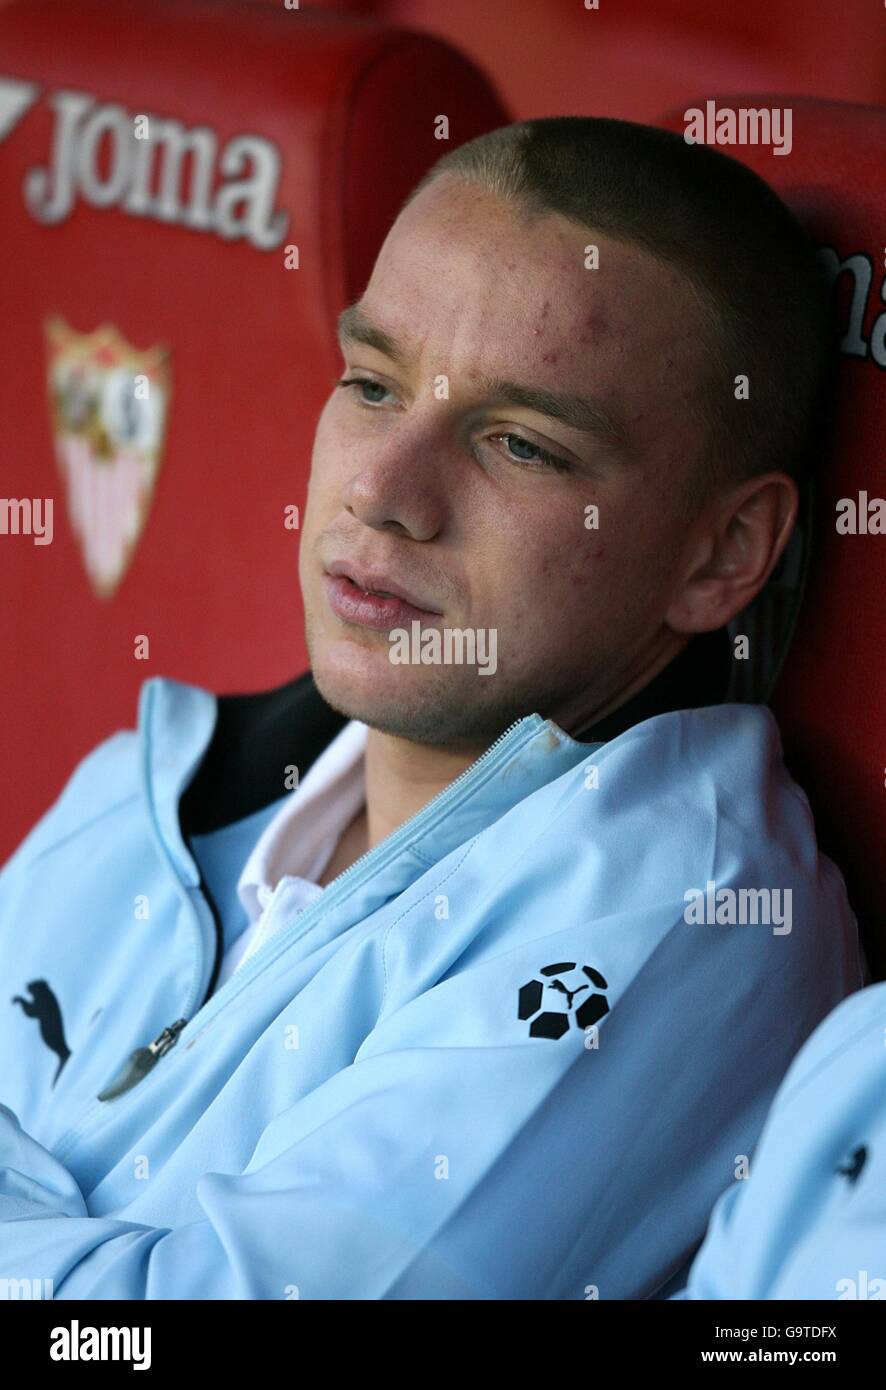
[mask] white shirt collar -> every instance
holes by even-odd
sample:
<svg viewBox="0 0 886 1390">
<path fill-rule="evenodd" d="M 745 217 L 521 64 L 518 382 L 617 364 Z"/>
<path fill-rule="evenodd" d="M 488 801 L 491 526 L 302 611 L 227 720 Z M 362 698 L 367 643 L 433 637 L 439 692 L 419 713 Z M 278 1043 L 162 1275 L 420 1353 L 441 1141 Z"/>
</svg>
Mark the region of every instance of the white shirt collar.
<svg viewBox="0 0 886 1390">
<path fill-rule="evenodd" d="M 312 882 L 322 873 L 341 834 L 365 802 L 364 756 L 368 726 L 353 719 L 347 723 L 311 766 L 262 833 L 247 860 L 237 885 L 237 892 L 251 922 L 260 916 L 269 895 L 283 876 L 299 877 Z"/>
</svg>

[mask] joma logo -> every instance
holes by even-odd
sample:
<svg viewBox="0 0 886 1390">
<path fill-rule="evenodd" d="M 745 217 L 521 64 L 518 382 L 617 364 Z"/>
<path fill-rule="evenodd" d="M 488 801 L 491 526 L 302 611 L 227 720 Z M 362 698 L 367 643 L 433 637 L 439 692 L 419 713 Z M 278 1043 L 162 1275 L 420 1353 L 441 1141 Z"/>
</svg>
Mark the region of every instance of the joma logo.
<svg viewBox="0 0 886 1390">
<path fill-rule="evenodd" d="M 215 234 L 228 241 L 244 239 L 260 250 L 272 250 L 283 242 L 289 225 L 288 213 L 274 209 L 282 164 L 275 144 L 257 135 L 242 134 L 230 139 L 219 152 L 219 139 L 208 125 L 189 129 L 175 119 L 148 113 L 133 114 L 118 104 L 101 104 L 86 92 L 56 91 L 48 101 L 55 114 L 51 165 L 26 171 L 23 190 L 25 205 L 36 221 L 55 226 L 70 215 L 78 198 L 100 210 L 115 207 L 129 214 Z M 14 106 L 0 126 L 0 138 L 12 128 L 37 95 L 37 87 L 0 79 L 0 93 L 9 95 L 0 108 Z"/>
</svg>

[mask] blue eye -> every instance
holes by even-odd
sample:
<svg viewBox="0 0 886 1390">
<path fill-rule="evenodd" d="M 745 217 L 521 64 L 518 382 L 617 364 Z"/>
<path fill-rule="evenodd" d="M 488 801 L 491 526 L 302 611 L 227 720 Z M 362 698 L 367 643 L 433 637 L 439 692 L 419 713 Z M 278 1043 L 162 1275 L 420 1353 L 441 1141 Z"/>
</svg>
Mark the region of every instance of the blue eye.
<svg viewBox="0 0 886 1390">
<path fill-rule="evenodd" d="M 387 388 L 369 378 L 357 377 L 341 378 L 336 385 L 343 387 L 356 387 L 361 389 L 363 403 L 372 405 L 380 403 L 380 398 L 369 399 L 362 393 L 365 388 L 375 389 L 381 392 L 382 397 L 388 393 Z"/>
<path fill-rule="evenodd" d="M 520 464 L 531 471 L 554 471 L 560 473 L 571 473 L 573 465 L 568 461 L 532 443 L 518 434 L 509 432 L 487 437 L 492 441 L 504 441 L 508 450 L 507 457 L 513 462 Z M 360 392 L 360 403 L 371 406 L 381 404 L 384 397 L 392 393 L 380 383 L 365 377 L 354 376 L 340 378 L 336 384 L 343 388 L 357 388 Z M 366 391 L 379 391 L 379 396 L 367 398 Z"/>
<path fill-rule="evenodd" d="M 524 464 L 530 467 L 535 463 L 558 472 L 567 472 L 571 470 L 571 464 L 566 460 L 552 454 L 515 433 L 507 433 L 489 437 L 492 439 L 505 441 L 509 453 L 513 460 Z M 520 452 L 522 449 L 529 452 Z"/>
</svg>

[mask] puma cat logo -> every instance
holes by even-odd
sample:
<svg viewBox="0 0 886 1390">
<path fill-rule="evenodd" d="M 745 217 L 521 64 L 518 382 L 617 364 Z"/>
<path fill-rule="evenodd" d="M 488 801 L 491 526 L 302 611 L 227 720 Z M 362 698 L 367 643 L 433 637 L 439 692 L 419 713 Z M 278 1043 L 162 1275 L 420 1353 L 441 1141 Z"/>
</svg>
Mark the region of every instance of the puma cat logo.
<svg viewBox="0 0 886 1390">
<path fill-rule="evenodd" d="M 60 1006 L 53 992 L 45 980 L 36 980 L 28 983 L 27 988 L 33 997 L 29 1000 L 16 994 L 10 1002 L 20 1004 L 26 1016 L 38 1018 L 42 1040 L 59 1058 L 59 1063 L 52 1085 L 55 1085 L 63 1067 L 71 1054 L 65 1040 Z"/>
</svg>

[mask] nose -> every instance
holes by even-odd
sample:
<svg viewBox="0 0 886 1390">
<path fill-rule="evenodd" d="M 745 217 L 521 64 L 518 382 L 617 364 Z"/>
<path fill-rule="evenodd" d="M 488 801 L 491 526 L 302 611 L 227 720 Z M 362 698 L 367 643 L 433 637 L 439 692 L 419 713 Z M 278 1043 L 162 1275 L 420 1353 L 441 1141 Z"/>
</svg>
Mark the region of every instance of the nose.
<svg viewBox="0 0 886 1390">
<path fill-rule="evenodd" d="M 409 428 L 387 432 L 385 439 L 366 443 L 357 450 L 360 457 L 344 488 L 343 504 L 358 520 L 375 529 L 394 530 L 416 540 L 431 540 L 443 529 L 447 507 L 447 471 L 444 460 L 446 450 L 437 432 Z"/>
</svg>

